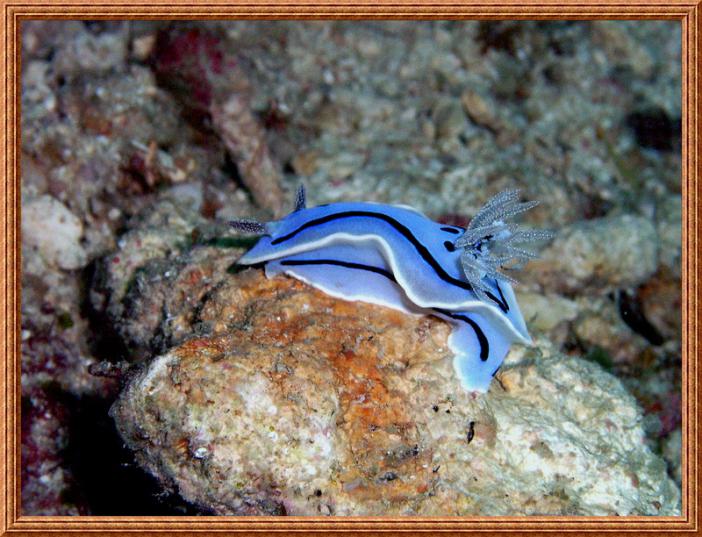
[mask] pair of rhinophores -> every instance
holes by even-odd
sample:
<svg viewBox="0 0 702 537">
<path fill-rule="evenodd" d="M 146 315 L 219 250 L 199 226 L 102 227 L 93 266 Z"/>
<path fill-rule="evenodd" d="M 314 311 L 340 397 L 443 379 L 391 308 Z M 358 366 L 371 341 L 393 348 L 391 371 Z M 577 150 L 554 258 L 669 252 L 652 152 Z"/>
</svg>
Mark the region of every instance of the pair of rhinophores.
<svg viewBox="0 0 702 537">
<path fill-rule="evenodd" d="M 258 243 L 237 262 L 246 265 L 265 263 L 266 276 L 270 278 L 280 273 L 286 273 L 335 297 L 382 305 L 408 313 L 434 315 L 449 322 L 454 327 L 447 343 L 454 354 L 453 366 L 463 387 L 469 391 L 486 391 L 504 359 L 512 342 L 530 344 L 531 340 L 511 286 L 514 280 L 499 270 L 511 268 L 537 256 L 532 252 L 518 248 L 517 244 L 550 238 L 551 233 L 544 230 L 523 230 L 507 220 L 535 206 L 538 202 L 519 202 L 519 190 L 504 191 L 491 198 L 477 213 L 466 229 L 434 222 L 418 211 L 406 206 L 356 202 L 343 202 L 306 208 L 304 187 L 300 187 L 297 194 L 295 210 L 280 220 L 266 223 L 244 220 L 230 222 L 232 227 L 241 232 L 262 235 Z"/>
</svg>

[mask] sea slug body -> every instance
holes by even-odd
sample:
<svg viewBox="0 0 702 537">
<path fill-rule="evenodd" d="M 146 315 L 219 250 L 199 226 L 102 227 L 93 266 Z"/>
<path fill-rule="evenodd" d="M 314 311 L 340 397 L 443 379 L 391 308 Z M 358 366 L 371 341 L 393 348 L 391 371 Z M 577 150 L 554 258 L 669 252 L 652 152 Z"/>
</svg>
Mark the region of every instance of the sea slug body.
<svg viewBox="0 0 702 537">
<path fill-rule="evenodd" d="M 537 202 L 519 203 L 519 191 L 505 191 L 490 199 L 473 219 L 467 229 L 434 222 L 416 210 L 403 206 L 356 202 L 344 202 L 306 208 L 304 190 L 299 188 L 295 210 L 281 220 L 265 223 L 242 220 L 231 222 L 232 227 L 241 232 L 263 235 L 256 245 L 239 260 L 240 265 L 264 264 L 267 278 L 284 272 L 335 297 L 381 305 L 409 313 L 434 315 L 452 323 L 453 330 L 448 343 L 454 355 L 454 368 L 463 387 L 470 391 L 486 391 L 513 342 L 530 344 L 531 340 L 511 286 L 513 280 L 500 271 L 515 260 L 521 262 L 534 257 L 533 253 L 517 248 L 513 244 L 545 239 L 551 235 L 546 231 L 521 230 L 507 219 L 533 207 Z"/>
</svg>

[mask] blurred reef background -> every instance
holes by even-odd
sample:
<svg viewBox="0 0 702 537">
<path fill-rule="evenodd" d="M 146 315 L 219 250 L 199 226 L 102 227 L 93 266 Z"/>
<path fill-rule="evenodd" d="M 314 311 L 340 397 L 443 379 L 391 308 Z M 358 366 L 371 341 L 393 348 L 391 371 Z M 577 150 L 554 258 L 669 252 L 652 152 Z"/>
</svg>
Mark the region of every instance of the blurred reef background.
<svg viewBox="0 0 702 537">
<path fill-rule="evenodd" d="M 672 21 L 212 22 L 26 21 L 22 23 L 22 512 L 27 515 L 308 514 L 679 514 L 681 470 L 681 24 Z M 513 349 L 501 380 L 479 402 L 453 389 L 445 348 L 446 325 L 436 319 L 406 320 L 375 307 L 337 302 L 294 281 L 266 282 L 256 271 L 239 272 L 232 265 L 251 243 L 231 235 L 225 221 L 235 218 L 269 219 L 289 212 L 299 183 L 307 185 L 308 205 L 356 200 L 412 205 L 436 220 L 464 226 L 488 198 L 506 188 L 520 188 L 524 198 L 542 203 L 524 217 L 531 226 L 556 230 L 556 237 L 520 275 L 516 293 L 537 349 Z M 323 335 L 336 331 L 358 367 L 338 359 Z M 238 420 L 207 410 L 208 404 L 227 409 L 230 401 Z M 279 330 L 266 323 L 277 316 L 287 323 Z M 355 385 L 359 377 L 375 379 L 373 387 Z"/>
</svg>

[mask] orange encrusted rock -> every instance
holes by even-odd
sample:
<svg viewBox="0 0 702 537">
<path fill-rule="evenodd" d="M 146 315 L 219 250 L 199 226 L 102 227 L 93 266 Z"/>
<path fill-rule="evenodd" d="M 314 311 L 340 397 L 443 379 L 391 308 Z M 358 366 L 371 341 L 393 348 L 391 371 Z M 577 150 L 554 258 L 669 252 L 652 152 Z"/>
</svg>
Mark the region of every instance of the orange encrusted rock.
<svg viewBox="0 0 702 537">
<path fill-rule="evenodd" d="M 200 332 L 145 365 L 132 378 L 111 411 L 120 432 L 141 463 L 164 484 L 204 510 L 218 514 L 319 515 L 401 515 L 632 514 L 677 513 L 678 490 L 665 473 L 664 464 L 644 446 L 638 407 L 619 382 L 594 364 L 557 354 L 544 340 L 532 350 L 516 347 L 489 392 L 483 395 L 466 392 L 455 377 L 446 341 L 451 327 L 436 318 L 409 315 L 378 306 L 335 299 L 290 277 L 265 278 L 260 269 L 247 269 L 214 285 L 196 315 Z"/>
</svg>

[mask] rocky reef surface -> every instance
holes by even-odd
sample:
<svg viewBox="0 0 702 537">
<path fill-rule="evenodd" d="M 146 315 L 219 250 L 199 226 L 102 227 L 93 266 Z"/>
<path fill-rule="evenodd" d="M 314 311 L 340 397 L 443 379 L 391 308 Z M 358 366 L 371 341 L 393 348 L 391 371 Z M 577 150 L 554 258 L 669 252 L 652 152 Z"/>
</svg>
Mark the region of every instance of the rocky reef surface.
<svg viewBox="0 0 702 537">
<path fill-rule="evenodd" d="M 594 363 L 560 354 L 547 340 L 540 340 L 533 349 L 514 349 L 492 389 L 484 397 L 464 391 L 457 381 L 446 342 L 449 326 L 436 319 L 406 315 L 376 306 L 335 300 L 290 278 L 266 279 L 260 270 L 251 269 L 219 283 L 202 303 L 197 322 L 205 335 L 190 337 L 135 372 L 111 412 L 122 436 L 146 469 L 189 501 L 215 514 L 260 515 L 509 515 L 532 514 L 589 515 L 678 515 L 679 489 L 666 474 L 665 463 L 646 446 L 639 407 L 621 383 Z"/>
<path fill-rule="evenodd" d="M 22 23 L 22 509 L 25 514 L 307 513 L 312 514 L 674 514 L 679 511 L 681 338 L 680 26 L 672 21 L 520 22 L 217 22 L 211 23 L 27 21 Z M 461 392 L 452 377 L 445 339 L 449 328 L 436 318 L 411 318 L 380 308 L 334 300 L 289 279 L 265 280 L 256 269 L 241 273 L 233 264 L 250 243 L 230 236 L 223 222 L 231 218 L 280 216 L 300 181 L 307 185 L 310 205 L 353 199 L 409 204 L 446 223 L 465 224 L 491 194 L 516 186 L 543 206 L 526 217 L 533 226 L 556 229 L 556 239 L 519 275 L 518 299 L 537 346 L 514 349 L 489 394 L 475 398 Z"/>
</svg>

